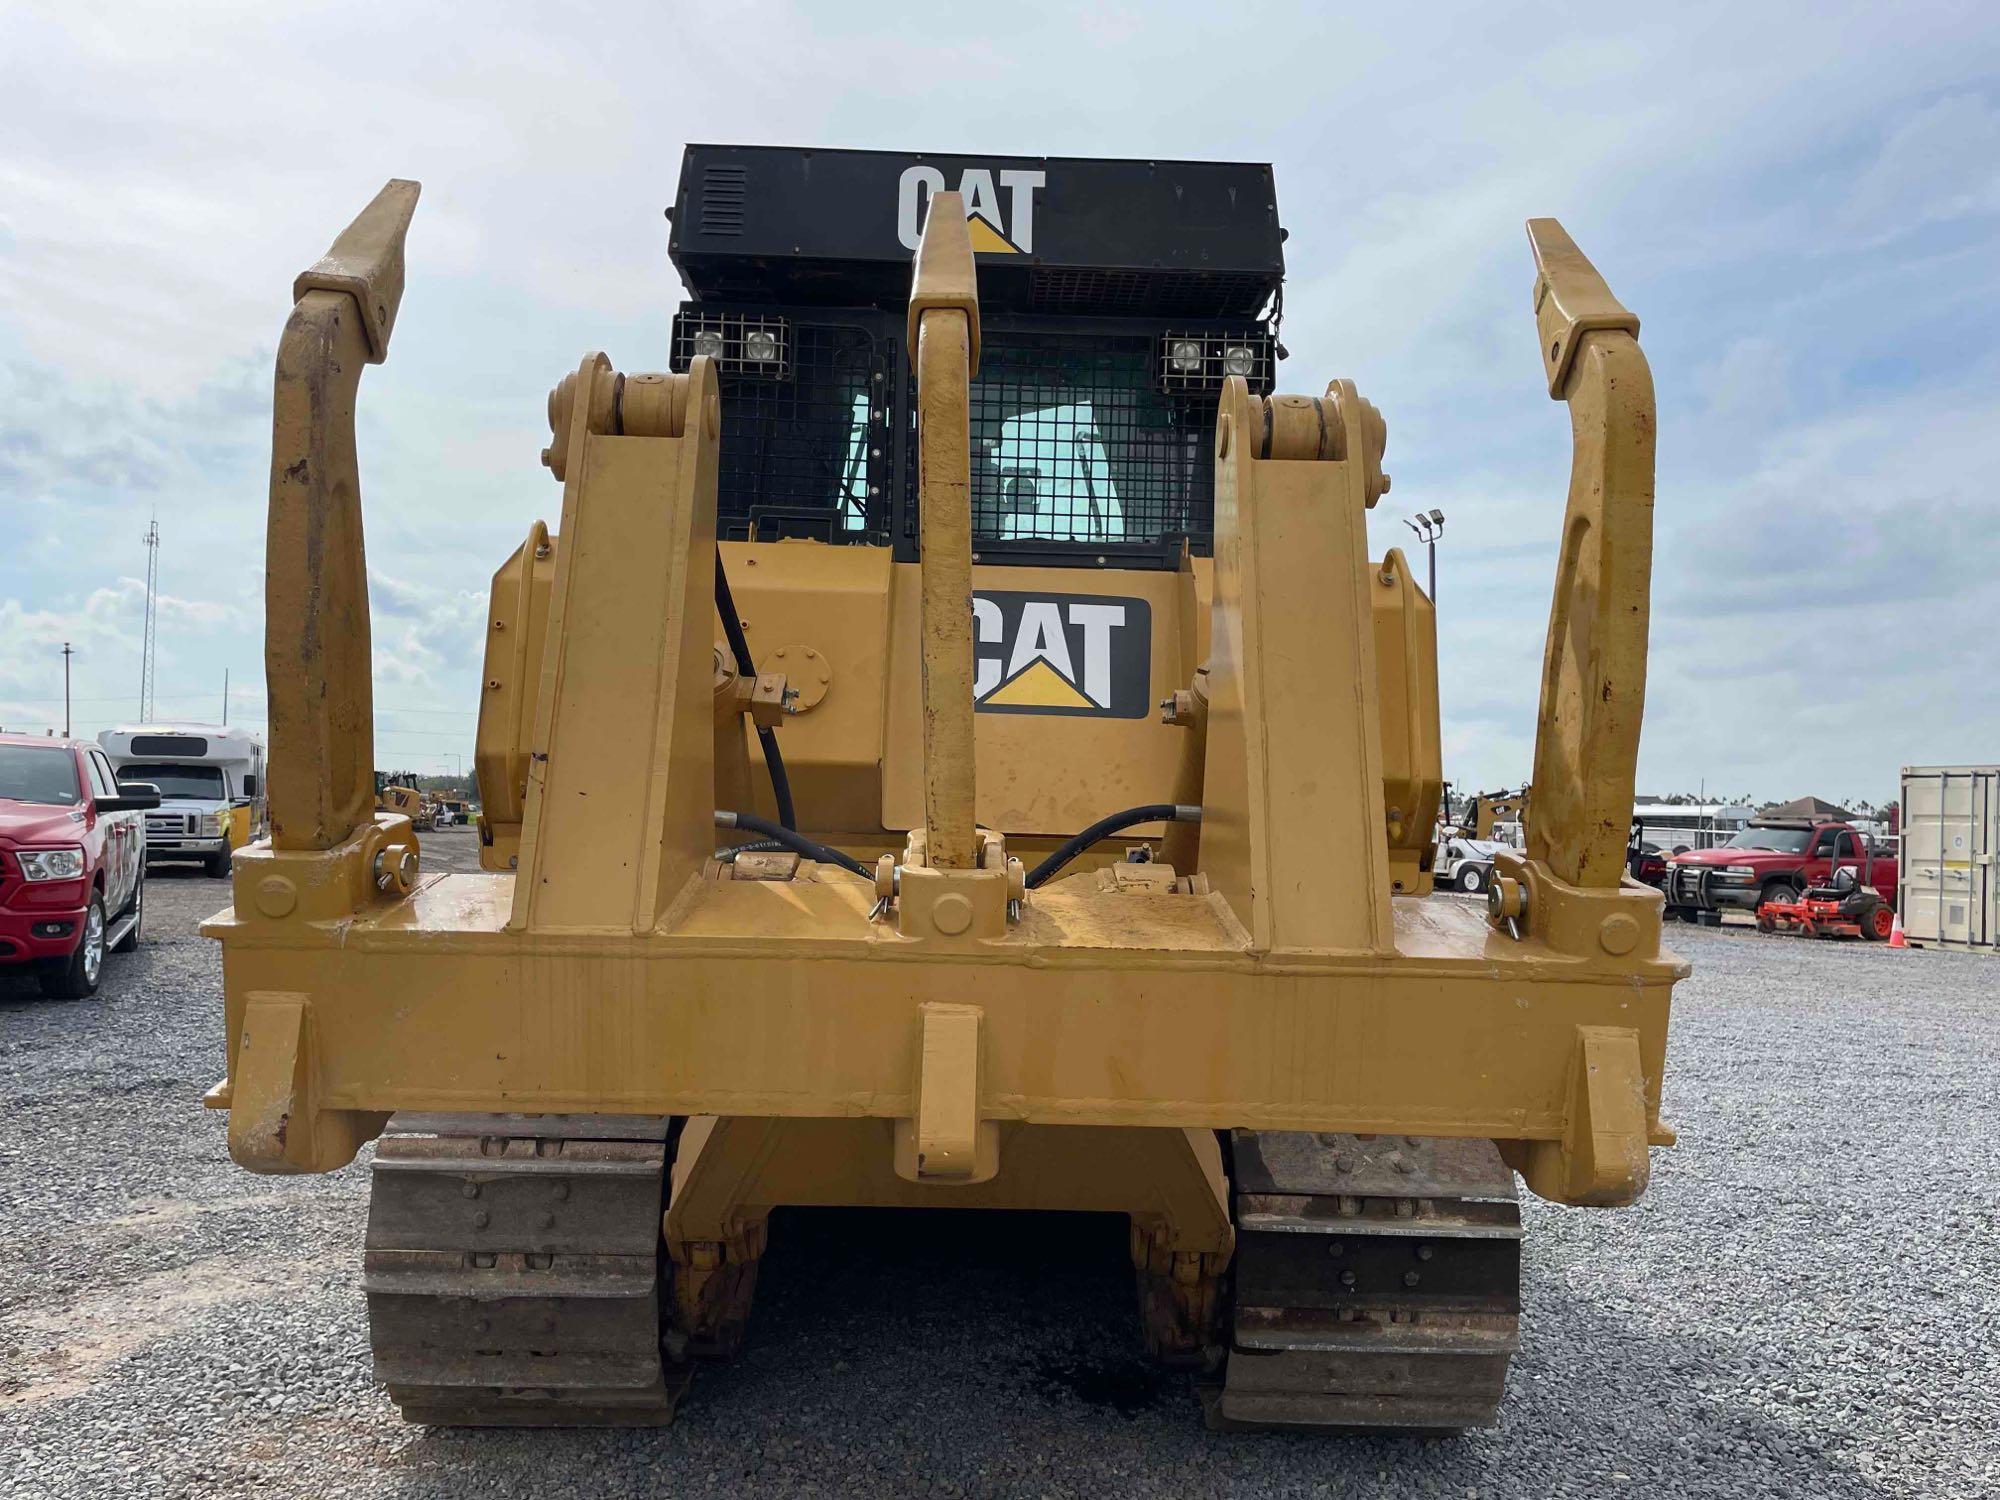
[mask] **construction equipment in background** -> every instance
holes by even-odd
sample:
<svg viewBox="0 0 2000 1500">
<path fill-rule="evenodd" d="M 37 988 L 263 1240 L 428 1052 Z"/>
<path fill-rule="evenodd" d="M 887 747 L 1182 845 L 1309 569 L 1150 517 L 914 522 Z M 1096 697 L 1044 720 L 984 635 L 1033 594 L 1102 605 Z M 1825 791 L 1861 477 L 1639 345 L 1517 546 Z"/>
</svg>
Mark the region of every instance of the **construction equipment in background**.
<svg viewBox="0 0 2000 1500">
<path fill-rule="evenodd" d="M 1499 840 L 1523 846 L 1531 788 L 1524 786 L 1518 791 L 1474 794 L 1467 811 L 1465 825 L 1469 837 L 1483 841 Z"/>
<path fill-rule="evenodd" d="M 1544 669 L 1528 847 L 1498 854 L 1486 905 L 1428 900 L 1440 771 L 1433 614 L 1400 550 L 1369 556 L 1366 514 L 1387 487 L 1384 420 L 1346 379 L 1313 396 L 1271 394 L 1281 242 L 1268 167 L 693 148 L 685 161 L 671 248 L 689 286 L 667 372 L 623 374 L 593 352 L 554 389 L 546 464 L 563 488 L 559 530 L 538 524 L 494 577 L 477 745 L 483 873 L 426 874 L 410 814 L 370 808 L 370 638 L 352 411 L 362 370 L 388 353 L 416 184 L 392 182 L 299 283 L 278 356 L 268 546 L 272 838 L 237 857 L 233 906 L 202 929 L 223 942 L 228 1076 L 211 1091 L 236 1161 L 253 1172 L 330 1172 L 378 1135 L 363 1274 L 377 1372 L 410 1420 L 449 1424 L 641 1424 L 668 1420 L 695 1364 L 740 1346 L 774 1207 L 822 1205 L 1093 1211 L 1126 1215 L 1146 1347 L 1196 1377 L 1216 1427 L 1446 1431 L 1492 1422 L 1518 1338 L 1521 1223 L 1515 1181 L 1560 1204 L 1630 1204 L 1647 1186 L 1677 960 L 1660 947 L 1660 895 L 1622 883 L 1646 663 L 1655 409 L 1636 324 L 1554 220 L 1531 220 L 1536 331 L 1550 396 L 1567 402 L 1575 454 Z"/>
<path fill-rule="evenodd" d="M 375 805 L 376 811 L 392 813 L 408 818 L 413 826 L 422 831 L 431 831 L 435 822 L 433 806 L 420 788 L 417 775 L 413 772 L 378 772 L 374 773 L 376 794 Z"/>
</svg>

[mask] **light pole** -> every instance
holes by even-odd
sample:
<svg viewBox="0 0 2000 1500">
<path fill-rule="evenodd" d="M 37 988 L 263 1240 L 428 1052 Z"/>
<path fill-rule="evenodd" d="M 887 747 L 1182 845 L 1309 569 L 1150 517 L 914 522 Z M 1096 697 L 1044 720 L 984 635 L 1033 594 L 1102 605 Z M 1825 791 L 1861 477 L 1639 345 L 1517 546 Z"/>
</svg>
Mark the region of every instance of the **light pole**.
<svg viewBox="0 0 2000 1500">
<path fill-rule="evenodd" d="M 64 685 L 65 721 L 64 736 L 67 740 L 71 735 L 71 682 L 70 661 L 74 653 L 70 642 L 65 641 L 61 652 L 64 662 Z"/>
<path fill-rule="evenodd" d="M 1405 524 L 1415 532 L 1428 549 L 1429 597 L 1434 607 L 1437 601 L 1436 544 L 1444 528 L 1445 518 L 1441 510 L 1433 509 L 1427 513 L 1419 512 L 1415 520 L 1406 519 Z"/>
</svg>

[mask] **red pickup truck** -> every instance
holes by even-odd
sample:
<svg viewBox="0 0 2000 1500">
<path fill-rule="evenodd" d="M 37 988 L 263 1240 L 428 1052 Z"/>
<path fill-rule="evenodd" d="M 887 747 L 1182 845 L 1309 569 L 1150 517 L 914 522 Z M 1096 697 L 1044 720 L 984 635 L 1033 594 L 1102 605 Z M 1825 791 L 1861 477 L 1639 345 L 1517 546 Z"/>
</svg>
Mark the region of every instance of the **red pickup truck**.
<svg viewBox="0 0 2000 1500">
<path fill-rule="evenodd" d="M 145 811 L 159 806 L 158 789 L 136 782 L 121 787 L 104 752 L 92 743 L 0 733 L 0 971 L 25 965 L 36 973 L 45 996 L 82 999 L 97 992 L 107 950 L 129 951 L 139 944 L 144 905 Z"/>
<path fill-rule="evenodd" d="M 1769 819 L 1754 821 L 1720 847 L 1678 853 L 1668 860 L 1663 886 L 1669 915 L 1687 920 L 1718 921 L 1723 910 L 1752 912 L 1768 898 L 1789 900 L 1806 887 L 1827 882 L 1837 868 L 1850 866 L 1863 873 L 1891 907 L 1897 898 L 1898 869 L 1895 857 L 1876 850 L 1871 853 L 1868 837 L 1846 824 Z"/>
</svg>

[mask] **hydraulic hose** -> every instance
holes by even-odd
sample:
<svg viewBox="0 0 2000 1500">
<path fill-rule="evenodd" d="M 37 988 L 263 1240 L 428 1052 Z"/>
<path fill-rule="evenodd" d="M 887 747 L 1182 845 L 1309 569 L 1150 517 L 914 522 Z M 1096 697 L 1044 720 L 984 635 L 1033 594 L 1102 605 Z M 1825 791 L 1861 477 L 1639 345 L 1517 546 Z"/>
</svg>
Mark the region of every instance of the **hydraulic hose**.
<svg viewBox="0 0 2000 1500">
<path fill-rule="evenodd" d="M 715 562 L 715 602 L 738 674 L 753 681 L 757 673 L 734 603 L 721 553 L 718 547 Z M 786 831 L 796 832 L 796 818 L 788 776 L 774 729 L 759 725 L 756 731 L 772 786 L 779 822 Z"/>
<path fill-rule="evenodd" d="M 773 839 L 758 839 L 738 845 L 727 845 L 717 849 L 712 856 L 723 863 L 734 863 L 742 854 L 768 852 L 786 852 L 786 846 Z"/>
<path fill-rule="evenodd" d="M 1201 815 L 1200 806 L 1180 804 L 1151 804 L 1130 808 L 1101 819 L 1067 840 L 1033 868 L 1026 878 L 1027 889 L 1037 888 L 1092 845 L 1127 828 L 1151 822 L 1199 822 Z"/>
<path fill-rule="evenodd" d="M 873 882 L 874 871 L 849 855 L 819 843 L 796 832 L 753 814 L 718 810 L 715 814 L 716 827 L 743 829 L 817 862 L 836 865 Z"/>
</svg>

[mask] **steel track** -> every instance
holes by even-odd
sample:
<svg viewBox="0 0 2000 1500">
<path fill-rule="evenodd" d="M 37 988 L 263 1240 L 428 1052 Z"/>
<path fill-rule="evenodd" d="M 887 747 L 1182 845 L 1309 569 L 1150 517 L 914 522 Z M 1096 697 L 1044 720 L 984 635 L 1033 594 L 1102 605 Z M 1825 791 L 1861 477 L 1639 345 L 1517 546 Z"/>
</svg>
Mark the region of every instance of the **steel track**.
<svg viewBox="0 0 2000 1500">
<path fill-rule="evenodd" d="M 1513 1174 L 1490 1141 L 1237 1130 L 1232 1137 L 1236 1245 L 1230 1337 L 1223 1382 L 1205 1393 L 1209 1425 L 1222 1430 L 1445 1431 L 1491 1425 L 1504 1392 L 1506 1369 L 1518 1346 L 1520 1217 Z"/>
<path fill-rule="evenodd" d="M 644 1426 L 668 1423 L 686 1383 L 685 1371 L 662 1357 L 661 1219 L 670 1121 L 634 1116 L 396 1115 L 377 1145 L 363 1271 L 376 1373 L 410 1422 L 458 1426 Z"/>
<path fill-rule="evenodd" d="M 401 1115 L 389 1121 L 374 1162 L 364 1273 L 376 1372 L 410 1422 L 472 1426 L 647 1426 L 671 1421 L 689 1370 L 661 1353 L 666 1285 L 660 1239 L 670 1121 L 622 1116 Z M 1513 1176 L 1490 1142 L 1238 1130 L 1231 1139 L 1237 1237 L 1224 1379 L 1204 1392 L 1209 1425 L 1223 1430 L 1439 1431 L 1491 1424 L 1518 1341 L 1520 1220 Z"/>
</svg>

